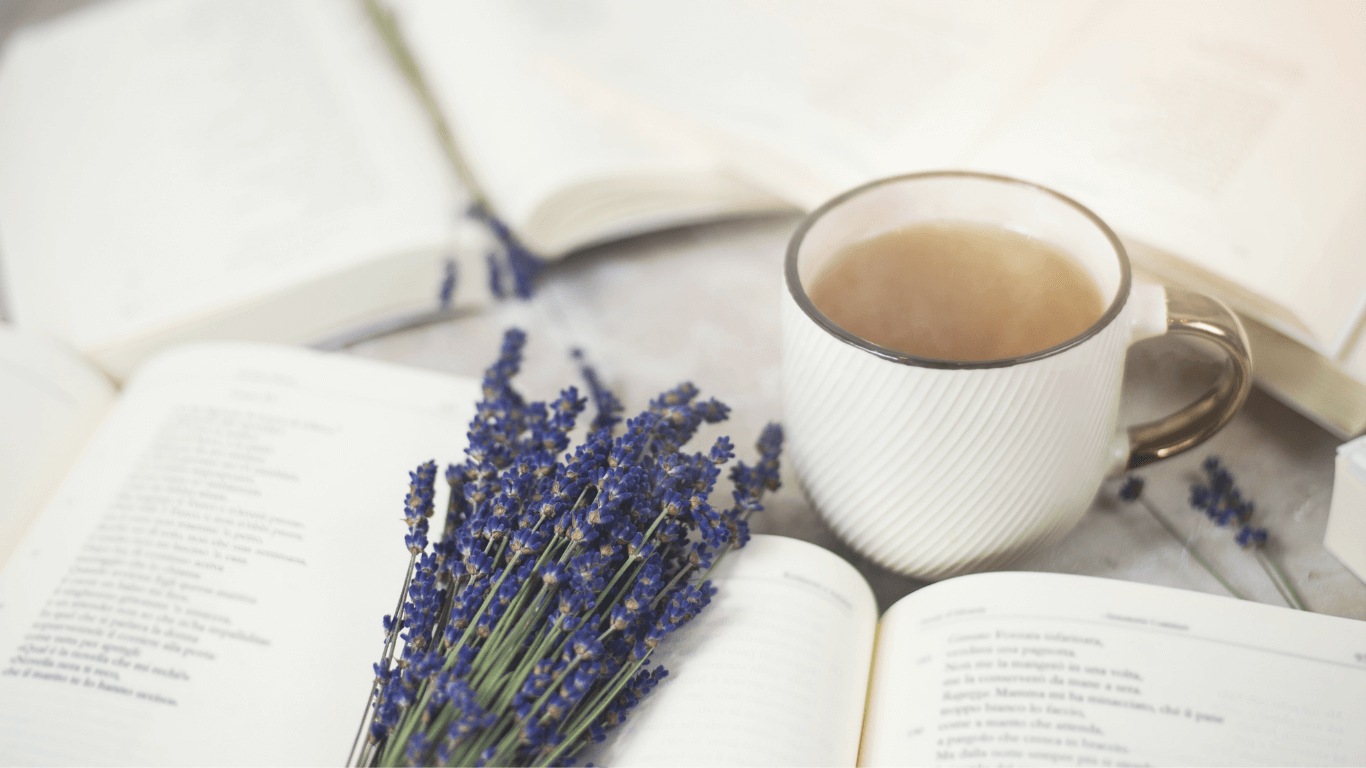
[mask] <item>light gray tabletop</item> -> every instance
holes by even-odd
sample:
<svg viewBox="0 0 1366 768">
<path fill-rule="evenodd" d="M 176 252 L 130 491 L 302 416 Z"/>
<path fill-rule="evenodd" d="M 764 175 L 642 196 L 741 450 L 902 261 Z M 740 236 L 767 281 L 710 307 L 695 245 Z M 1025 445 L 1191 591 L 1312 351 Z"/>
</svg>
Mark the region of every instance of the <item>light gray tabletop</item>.
<svg viewBox="0 0 1366 768">
<path fill-rule="evenodd" d="M 585 251 L 548 267 L 532 300 L 507 302 L 488 310 L 354 344 L 343 352 L 476 377 L 496 355 L 503 329 L 516 325 L 530 334 L 520 389 L 532 399 L 552 398 L 566 384 L 582 385 L 568 350 L 579 346 L 633 414 L 659 392 L 687 379 L 733 408 L 731 420 L 710 434 L 730 434 L 741 458 L 752 457 L 751 444 L 766 421 L 781 421 L 778 330 L 782 254 L 796 217 L 778 217 L 717 223 L 658 233 Z M 1217 454 L 1234 473 L 1244 494 L 1256 501 L 1257 523 L 1271 530 L 1271 552 L 1290 575 L 1312 610 L 1366 620 L 1366 587 L 1322 548 L 1337 439 L 1264 393 L 1255 389 L 1241 414 L 1207 445 L 1144 470 L 1147 498 L 1239 589 L 1263 603 L 1284 604 L 1255 559 L 1234 544 L 1230 530 L 1217 528 L 1188 506 L 1189 489 L 1205 456 Z M 1103 489 L 1078 527 L 1061 543 L 1018 564 L 1016 568 L 1086 574 L 1227 594 L 1141 506 L 1116 502 L 1113 484 Z M 1179 339 L 1159 339 L 1140 344 L 1130 352 L 1122 419 L 1139 422 L 1168 413 L 1198 395 L 1218 375 L 1217 363 Z M 881 609 L 923 584 L 862 561 L 826 527 L 785 467 L 783 486 L 754 521 L 754 531 L 799 537 L 833 550 L 857 565 L 875 589 Z M 0 0 L 0 45 L 14 28 L 87 4 L 88 0 Z M 463 435 L 451 435 L 451 454 L 438 460 L 458 461 Z"/>
</svg>

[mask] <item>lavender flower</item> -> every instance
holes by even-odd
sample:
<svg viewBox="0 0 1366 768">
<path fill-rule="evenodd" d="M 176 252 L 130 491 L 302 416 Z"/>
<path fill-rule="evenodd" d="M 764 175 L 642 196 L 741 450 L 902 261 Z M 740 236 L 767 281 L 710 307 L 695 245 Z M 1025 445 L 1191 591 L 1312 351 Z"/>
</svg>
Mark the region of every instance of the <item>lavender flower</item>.
<svg viewBox="0 0 1366 768">
<path fill-rule="evenodd" d="M 506 225 L 483 204 L 477 202 L 467 210 L 467 216 L 484 224 L 499 243 L 500 251 L 487 254 L 490 276 L 490 289 L 496 298 L 505 298 L 507 294 L 506 282 L 509 277 L 512 282 L 512 294 L 521 299 L 528 299 L 533 293 L 535 278 L 543 267 L 543 263 L 521 244 Z"/>
<path fill-rule="evenodd" d="M 590 426 L 591 430 L 611 428 L 621 421 L 619 414 L 624 410 L 624 406 L 616 396 L 602 384 L 594 367 L 587 363 L 582 349 L 575 348 L 571 353 L 572 357 L 580 366 L 580 372 L 589 387 L 590 395 L 594 403 L 597 413 Z"/>
<path fill-rule="evenodd" d="M 1290 580 L 1268 552 L 1269 535 L 1266 529 L 1252 526 L 1250 521 L 1255 512 L 1255 506 L 1252 501 L 1244 499 L 1231 474 L 1220 462 L 1217 457 L 1209 456 L 1201 463 L 1207 482 L 1192 484 L 1189 502 L 1192 507 L 1202 512 L 1219 527 L 1237 526 L 1235 540 L 1241 547 L 1251 550 L 1268 577 L 1290 607 L 1305 611 L 1305 604 Z"/>
<path fill-rule="evenodd" d="M 1143 478 L 1136 476 L 1128 476 L 1117 494 L 1122 501 L 1131 502 L 1137 500 L 1141 494 L 1145 484 Z"/>
<path fill-rule="evenodd" d="M 444 311 L 451 308 L 457 281 L 457 265 L 453 259 L 447 259 L 444 263 L 443 277 L 439 291 L 439 308 Z"/>
<path fill-rule="evenodd" d="M 1191 488 L 1190 502 L 1193 507 L 1204 512 L 1216 525 L 1223 527 L 1238 522 L 1240 543 L 1258 541 L 1265 543 L 1267 536 L 1265 529 L 1253 529 L 1248 522 L 1255 511 L 1255 505 L 1250 501 L 1244 500 L 1231 475 L 1220 463 L 1217 457 L 1210 456 L 1201 464 L 1208 480 L 1207 484 L 1194 484 Z"/>
<path fill-rule="evenodd" d="M 777 488 L 781 430 L 773 424 L 759 437 L 759 464 L 732 469 L 734 505 L 722 512 L 711 507 L 710 496 L 735 451 L 728 437 L 719 439 L 705 454 L 682 451 L 701 424 L 725 420 L 729 409 L 686 383 L 662 394 L 613 437 L 620 404 L 583 365 L 600 424 L 584 443 L 567 453 L 568 435 L 587 402 L 570 386 L 553 403 L 527 402 L 510 383 L 521 365 L 525 334 L 511 329 L 483 381 L 483 395 L 470 426 L 465 460 L 444 471 L 448 494 L 438 540 L 429 544 L 427 524 L 435 508 L 435 463 L 428 462 L 413 473 L 405 503 L 410 563 L 396 611 L 384 620 L 385 645 L 359 733 L 369 736 L 353 750 L 356 764 L 559 764 L 621 722 L 665 673 L 643 668 L 656 647 L 705 608 L 717 591 L 705 577 L 726 552 L 748 541 L 748 516 L 761 509 L 761 494 Z"/>
</svg>

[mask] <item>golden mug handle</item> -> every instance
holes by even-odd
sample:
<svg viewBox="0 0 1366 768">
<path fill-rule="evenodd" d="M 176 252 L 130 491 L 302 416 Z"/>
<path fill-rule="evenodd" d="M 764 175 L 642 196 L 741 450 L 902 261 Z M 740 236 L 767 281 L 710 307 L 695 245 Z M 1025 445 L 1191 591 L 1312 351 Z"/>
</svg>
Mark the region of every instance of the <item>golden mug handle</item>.
<svg viewBox="0 0 1366 768">
<path fill-rule="evenodd" d="M 1181 453 L 1207 440 L 1232 419 L 1244 402 L 1251 388 L 1253 364 L 1245 332 L 1236 315 L 1223 303 L 1202 294 L 1168 286 L 1165 290 L 1167 305 L 1167 333 L 1190 335 L 1213 342 L 1227 354 L 1226 363 L 1218 381 L 1195 401 L 1183 409 L 1165 418 L 1132 426 L 1128 430 L 1130 451 L 1127 468 L 1132 469 Z"/>
</svg>

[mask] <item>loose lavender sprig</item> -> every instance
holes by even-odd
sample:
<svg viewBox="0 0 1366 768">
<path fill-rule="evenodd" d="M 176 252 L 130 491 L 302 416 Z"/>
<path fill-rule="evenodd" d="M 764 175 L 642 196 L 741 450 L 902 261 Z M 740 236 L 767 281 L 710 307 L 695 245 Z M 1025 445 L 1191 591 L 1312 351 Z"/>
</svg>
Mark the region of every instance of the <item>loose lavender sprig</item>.
<svg viewBox="0 0 1366 768">
<path fill-rule="evenodd" d="M 424 464 L 412 477 L 408 506 L 410 563 L 397 612 L 384 620 L 385 644 L 361 727 L 366 739 L 355 751 L 356 764 L 558 764 L 623 720 L 667 672 L 644 666 L 661 641 L 704 609 L 716 591 L 705 577 L 719 557 L 749 540 L 747 517 L 759 509 L 762 492 L 777 488 L 781 430 L 773 424 L 763 432 L 758 466 L 733 469 L 735 506 L 717 512 L 708 501 L 722 467 L 733 455 L 729 438 L 720 438 L 705 455 L 681 450 L 701 424 L 725 420 L 729 408 L 714 400 L 702 401 L 690 383 L 665 392 L 614 437 L 609 428 L 601 428 L 556 462 L 586 401 L 570 386 L 552 404 L 527 403 L 510 385 L 520 365 L 525 334 L 507 332 L 499 358 L 486 373 L 463 464 L 448 467 L 445 474 L 450 489 L 439 541 L 427 545 L 435 464 Z"/>
<path fill-rule="evenodd" d="M 451 309 L 458 280 L 458 271 L 456 261 L 448 258 L 444 263 L 443 276 L 438 295 L 440 310 L 446 311 Z"/>
<path fill-rule="evenodd" d="M 497 299 L 505 298 L 508 291 L 505 285 L 507 278 L 511 278 L 513 295 L 522 299 L 528 299 L 533 293 L 535 278 L 544 266 L 543 262 L 537 258 L 520 242 L 503 221 L 493 214 L 489 207 L 480 201 L 468 207 L 467 216 L 484 224 L 499 243 L 501 253 L 491 252 L 486 255 L 490 277 L 490 290 Z"/>
<path fill-rule="evenodd" d="M 1252 526 L 1250 521 L 1255 511 L 1253 501 L 1243 498 L 1231 474 L 1216 457 L 1210 456 L 1201 464 L 1208 482 L 1192 484 L 1189 501 L 1192 507 L 1202 512 L 1219 527 L 1237 526 L 1235 541 L 1245 549 L 1250 549 L 1268 577 L 1290 607 L 1306 611 L 1306 605 L 1288 577 L 1267 551 L 1269 536 L 1266 529 Z"/>
<path fill-rule="evenodd" d="M 1138 501 L 1149 513 L 1199 564 L 1237 599 L 1248 599 L 1232 586 L 1198 551 L 1192 542 L 1184 538 L 1175 528 L 1146 498 L 1141 496 L 1144 486 L 1144 480 L 1137 476 L 1128 476 L 1117 494 L 1122 501 L 1131 502 Z"/>
<path fill-rule="evenodd" d="M 571 351 L 571 355 L 580 367 L 580 372 L 589 387 L 590 396 L 598 413 L 590 425 L 591 430 L 613 427 L 621 421 L 620 413 L 624 411 L 624 406 L 611 390 L 603 385 L 595 369 L 587 361 L 581 349 L 576 348 Z"/>
</svg>

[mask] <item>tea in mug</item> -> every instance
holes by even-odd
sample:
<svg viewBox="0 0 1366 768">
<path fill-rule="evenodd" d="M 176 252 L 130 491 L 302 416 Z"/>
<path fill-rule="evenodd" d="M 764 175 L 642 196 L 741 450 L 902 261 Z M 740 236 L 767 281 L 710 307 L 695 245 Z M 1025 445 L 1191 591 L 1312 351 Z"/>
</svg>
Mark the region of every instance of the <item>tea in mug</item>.
<svg viewBox="0 0 1366 768">
<path fill-rule="evenodd" d="M 848 245 L 832 257 L 810 283 L 808 295 L 817 308 L 839 326 L 868 341 L 914 356 L 957 361 L 984 361 L 1023 356 L 1049 348 L 1081 334 L 1101 318 L 1107 303 L 1094 279 L 1076 259 L 1054 245 L 1005 228 L 961 222 L 927 222 Z"/>
</svg>

